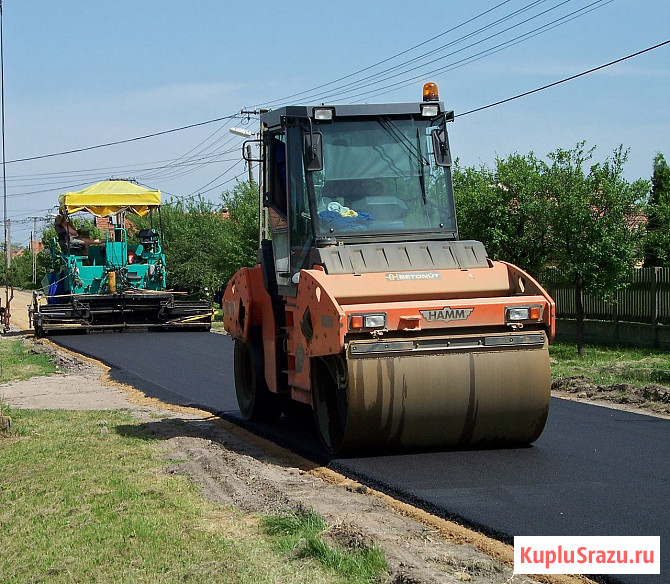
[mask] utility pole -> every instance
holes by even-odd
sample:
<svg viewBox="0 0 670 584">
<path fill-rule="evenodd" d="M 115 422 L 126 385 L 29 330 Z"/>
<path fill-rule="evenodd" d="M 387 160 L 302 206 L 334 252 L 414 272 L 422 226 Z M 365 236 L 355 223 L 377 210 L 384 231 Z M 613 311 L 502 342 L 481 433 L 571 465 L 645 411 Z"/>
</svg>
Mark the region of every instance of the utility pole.
<svg viewBox="0 0 670 584">
<path fill-rule="evenodd" d="M 32 264 L 32 280 L 33 284 L 37 284 L 37 248 L 36 244 L 37 230 L 37 217 L 33 217 L 34 224 L 33 231 L 31 238 Z"/>
<path fill-rule="evenodd" d="M 6 283 L 8 283 L 10 262 L 10 248 L 8 237 L 10 230 L 7 209 L 6 169 L 5 142 L 5 118 L 4 95 L 4 55 L 3 22 L 3 11 L 2 0 L 0 0 L 0 105 L 2 149 L 2 161 L 3 187 L 4 235 L 6 259 Z"/>
<path fill-rule="evenodd" d="M 10 320 L 10 304 L 13 297 L 13 289 L 10 297 L 10 287 L 9 272 L 11 252 L 11 246 L 9 236 L 9 221 L 7 211 L 6 159 L 5 138 L 5 119 L 4 64 L 3 19 L 3 13 L 2 0 L 0 0 L 0 110 L 2 153 L 3 196 L 6 265 L 5 274 L 5 305 L 2 311 L 2 315 L 3 331 L 8 333 Z"/>
</svg>

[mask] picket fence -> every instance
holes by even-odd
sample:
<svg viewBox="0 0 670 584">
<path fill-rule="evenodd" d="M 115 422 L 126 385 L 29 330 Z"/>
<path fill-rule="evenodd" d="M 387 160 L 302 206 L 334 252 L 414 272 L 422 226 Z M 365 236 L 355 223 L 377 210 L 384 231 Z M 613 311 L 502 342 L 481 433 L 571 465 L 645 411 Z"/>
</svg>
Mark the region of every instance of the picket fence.
<svg viewBox="0 0 670 584">
<path fill-rule="evenodd" d="M 663 327 L 670 326 L 670 268 L 641 268 L 632 271 L 627 280 L 627 286 L 619 290 L 610 299 L 592 294 L 584 294 L 583 299 L 585 319 L 592 322 L 587 323 L 587 337 L 596 335 L 597 339 L 590 339 L 599 342 L 623 343 L 647 346 L 666 346 L 666 338 L 670 338 L 670 332 Z M 558 331 L 571 336 L 574 328 L 571 322 L 576 316 L 574 287 L 563 280 L 558 272 L 551 269 L 540 277 L 542 283 L 555 300 L 558 320 Z"/>
</svg>

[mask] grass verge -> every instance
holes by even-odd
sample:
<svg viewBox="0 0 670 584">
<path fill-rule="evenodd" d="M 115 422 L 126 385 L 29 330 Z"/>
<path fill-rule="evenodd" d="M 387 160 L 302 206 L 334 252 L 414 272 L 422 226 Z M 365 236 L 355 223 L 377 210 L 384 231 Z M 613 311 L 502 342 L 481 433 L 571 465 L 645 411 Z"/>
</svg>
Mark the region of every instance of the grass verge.
<svg viewBox="0 0 670 584">
<path fill-rule="evenodd" d="M 220 582 L 242 584 L 280 583 L 342 583 L 347 582 L 313 560 L 288 557 L 275 549 L 272 538 L 262 532 L 259 520 L 205 501 L 184 475 L 165 473 L 167 463 L 160 459 L 161 450 L 132 415 L 122 411 L 89 412 L 24 410 L 12 409 L 13 427 L 0 441 L 0 570 L 3 583 L 47 582 L 56 584 L 77 582 L 190 583 Z"/>
<path fill-rule="evenodd" d="M 614 347 L 588 346 L 584 357 L 578 357 L 575 344 L 559 343 L 550 347 L 552 379 L 552 389 L 563 393 L 574 394 L 579 398 L 602 400 L 646 409 L 662 415 L 670 414 L 670 353 L 658 350 Z"/>
<path fill-rule="evenodd" d="M 365 584 L 376 581 L 385 572 L 387 567 L 383 554 L 378 548 L 361 545 L 352 549 L 342 550 L 325 542 L 323 536 L 327 529 L 326 525 L 321 517 L 313 511 L 305 511 L 288 516 L 274 516 L 262 518 L 262 522 L 266 532 L 273 537 L 279 550 L 285 553 L 292 553 L 301 558 L 313 558 L 328 569 L 345 578 L 347 582 L 354 584 Z"/>
<path fill-rule="evenodd" d="M 0 383 L 3 383 L 14 380 L 22 380 L 37 376 L 47 376 L 52 374 L 60 369 L 53 364 L 48 355 L 31 352 L 30 344 L 21 339 L 16 339 L 0 338 Z"/>
<path fill-rule="evenodd" d="M 580 358 L 577 354 L 576 345 L 571 343 L 555 343 L 550 346 L 550 350 L 552 378 L 582 375 L 588 378 L 595 383 L 611 385 L 626 383 L 639 387 L 653 383 L 663 385 L 670 386 L 670 352 L 650 349 L 592 346 L 587 346 L 584 357 Z"/>
</svg>

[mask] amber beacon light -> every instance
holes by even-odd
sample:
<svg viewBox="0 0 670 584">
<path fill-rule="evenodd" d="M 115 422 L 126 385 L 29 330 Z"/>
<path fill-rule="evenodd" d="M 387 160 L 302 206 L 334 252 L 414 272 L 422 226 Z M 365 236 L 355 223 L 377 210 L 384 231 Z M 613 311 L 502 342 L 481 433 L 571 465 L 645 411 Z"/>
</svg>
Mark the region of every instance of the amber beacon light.
<svg viewBox="0 0 670 584">
<path fill-rule="evenodd" d="M 423 85 L 423 101 L 439 101 L 439 94 L 438 87 L 434 82 L 430 82 Z"/>
</svg>

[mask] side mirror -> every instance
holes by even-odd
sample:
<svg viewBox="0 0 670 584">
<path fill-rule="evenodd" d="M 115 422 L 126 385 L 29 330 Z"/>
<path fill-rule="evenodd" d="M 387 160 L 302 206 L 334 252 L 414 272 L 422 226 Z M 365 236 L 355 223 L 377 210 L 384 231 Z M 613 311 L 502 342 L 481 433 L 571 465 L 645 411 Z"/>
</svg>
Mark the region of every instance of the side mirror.
<svg viewBox="0 0 670 584">
<path fill-rule="evenodd" d="M 433 152 L 434 152 L 435 162 L 438 166 L 449 167 L 452 165 L 452 159 L 449 146 L 446 129 L 436 129 L 432 130 Z"/>
<path fill-rule="evenodd" d="M 254 158 L 252 154 L 251 144 L 257 144 L 262 153 L 262 141 L 258 139 L 254 139 L 252 140 L 245 140 L 242 145 L 242 155 L 243 159 L 247 162 L 251 162 L 260 163 L 264 161 L 260 158 Z"/>
<path fill-rule="evenodd" d="M 319 171 L 323 169 L 322 135 L 320 132 L 304 133 L 304 154 L 306 165 L 306 169 L 309 171 Z"/>
</svg>

